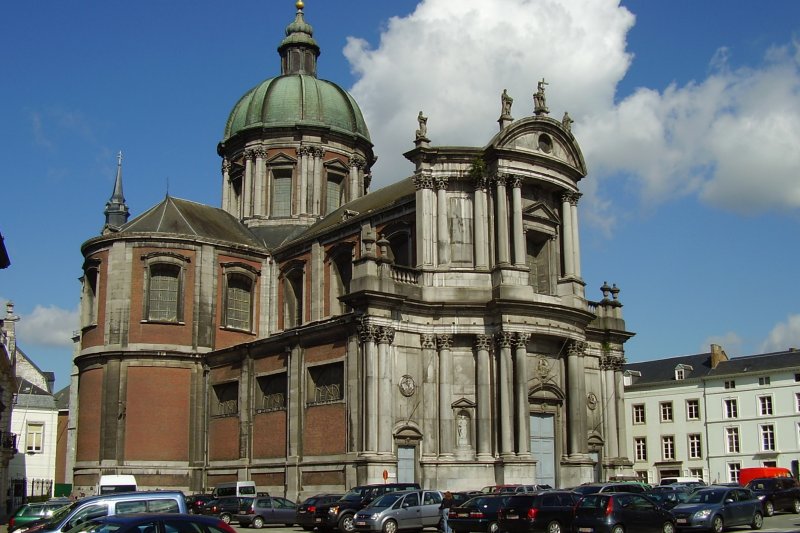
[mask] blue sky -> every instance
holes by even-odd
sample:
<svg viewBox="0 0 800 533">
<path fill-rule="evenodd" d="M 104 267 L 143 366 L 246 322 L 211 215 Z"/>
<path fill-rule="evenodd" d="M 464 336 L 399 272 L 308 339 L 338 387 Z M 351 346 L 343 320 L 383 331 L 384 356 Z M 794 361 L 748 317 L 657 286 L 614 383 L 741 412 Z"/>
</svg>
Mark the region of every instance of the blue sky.
<svg viewBox="0 0 800 533">
<path fill-rule="evenodd" d="M 682 0 L 421 0 L 309 0 L 304 11 L 322 51 L 318 74 L 349 89 L 364 110 L 379 161 L 374 170 L 373 190 L 407 176 L 412 170 L 401 154 L 412 147 L 417 111 L 425 110 L 432 144 L 484 145 L 496 131 L 503 88 L 515 99 L 512 113 L 517 119 L 531 113 L 536 80 L 546 78 L 548 104 L 555 119 L 568 110 L 589 169 L 580 204 L 583 273 L 589 299 L 600 299 L 603 281 L 619 285 L 628 328 L 637 334 L 627 345 L 627 360 L 638 361 L 700 352 L 716 341 L 733 357 L 800 346 L 797 265 L 800 258 L 800 1 Z M 99 233 L 113 184 L 117 151 L 123 150 L 124 195 L 134 217 L 169 195 L 219 206 L 221 161 L 215 152 L 229 111 L 245 91 L 280 71 L 276 48 L 294 14 L 294 0 L 241 0 L 232 5 L 205 0 L 118 2 L 40 0 L 8 3 L 0 20 L 0 112 L 3 210 L 0 225 L 13 265 L 0 273 L 0 303 L 11 299 L 19 316 L 18 343 L 38 366 L 56 373 L 58 388 L 67 384 L 72 352 L 70 333 L 76 329 L 83 242 Z"/>
</svg>

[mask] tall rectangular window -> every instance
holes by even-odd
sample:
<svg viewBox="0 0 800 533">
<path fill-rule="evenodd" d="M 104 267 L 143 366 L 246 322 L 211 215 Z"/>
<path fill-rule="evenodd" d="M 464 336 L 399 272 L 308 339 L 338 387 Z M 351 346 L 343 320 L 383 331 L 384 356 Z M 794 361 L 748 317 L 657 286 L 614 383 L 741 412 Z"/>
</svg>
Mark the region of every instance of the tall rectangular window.
<svg viewBox="0 0 800 533">
<path fill-rule="evenodd" d="M 760 427 L 761 433 L 761 451 L 775 451 L 775 432 L 773 424 L 767 424 Z"/>
<path fill-rule="evenodd" d="M 632 406 L 633 422 L 635 424 L 645 424 L 646 420 L 645 415 L 645 404 L 636 404 Z"/>
<path fill-rule="evenodd" d="M 290 217 L 292 212 L 292 178 L 290 169 L 273 169 L 273 181 L 271 213 L 272 217 Z"/>
<path fill-rule="evenodd" d="M 173 322 L 179 322 L 180 266 L 163 263 L 157 263 L 150 266 L 150 273 L 148 289 L 148 320 L 156 321 Z"/>
<path fill-rule="evenodd" d="M 675 444 L 673 436 L 662 436 L 662 460 L 675 460 Z"/>
<path fill-rule="evenodd" d="M 761 416 L 769 416 L 773 415 L 773 404 L 771 396 L 761 396 L 758 398 L 759 404 L 759 412 Z"/>
<path fill-rule="evenodd" d="M 452 263 L 462 265 L 471 265 L 473 261 L 474 243 L 473 245 L 474 220 L 473 207 L 471 199 L 465 196 L 450 196 L 448 199 L 448 219 L 449 233 L 451 244 L 451 258 Z"/>
<path fill-rule="evenodd" d="M 225 316 L 225 323 L 227 327 L 248 331 L 251 331 L 252 295 L 252 280 L 248 277 L 242 274 L 231 274 L 227 276 L 227 286 Z"/>
<path fill-rule="evenodd" d="M 661 422 L 673 422 L 673 405 L 671 401 L 669 402 L 661 402 L 660 404 Z"/>
<path fill-rule="evenodd" d="M 738 483 L 739 479 L 739 476 L 741 468 L 741 464 L 737 462 L 728 463 L 728 481 L 734 483 Z"/>
<path fill-rule="evenodd" d="M 645 437 L 636 437 L 634 440 L 635 460 L 638 461 L 643 462 L 647 461 L 647 446 Z"/>
<path fill-rule="evenodd" d="M 738 427 L 729 427 L 725 428 L 726 440 L 726 453 L 739 453 L 740 451 L 739 431 Z"/>
<path fill-rule="evenodd" d="M 724 417 L 730 419 L 734 418 L 738 418 L 738 403 L 736 399 L 724 399 Z"/>
<path fill-rule="evenodd" d="M 688 442 L 689 458 L 694 459 L 698 459 L 702 458 L 702 453 L 701 434 L 688 434 Z"/>
<path fill-rule="evenodd" d="M 795 408 L 797 412 L 800 412 L 800 393 L 795 393 Z"/>
<path fill-rule="evenodd" d="M 30 454 L 43 453 L 43 439 L 44 425 L 41 423 L 28 423 L 26 430 L 26 452 Z"/>
<path fill-rule="evenodd" d="M 700 405 L 699 400 L 695 399 L 691 399 L 686 401 L 687 415 L 687 420 L 699 420 L 700 416 Z"/>
</svg>

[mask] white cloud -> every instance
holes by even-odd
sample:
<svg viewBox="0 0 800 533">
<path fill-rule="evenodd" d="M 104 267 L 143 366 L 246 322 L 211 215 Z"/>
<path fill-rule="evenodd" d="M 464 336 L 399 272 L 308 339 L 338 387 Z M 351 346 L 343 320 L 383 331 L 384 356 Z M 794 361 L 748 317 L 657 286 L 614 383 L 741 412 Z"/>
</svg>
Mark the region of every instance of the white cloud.
<svg viewBox="0 0 800 533">
<path fill-rule="evenodd" d="M 29 351 L 31 346 L 45 346 L 72 347 L 72 336 L 79 326 L 79 313 L 77 309 L 67 310 L 53 306 L 45 306 L 37 305 L 30 315 L 22 316 L 16 327 L 16 334 L 18 344 Z"/>
<path fill-rule="evenodd" d="M 783 351 L 792 348 L 800 348 L 800 314 L 788 316 L 786 321 L 778 324 L 772 329 L 767 338 L 761 345 L 761 352 L 768 352 Z"/>
<path fill-rule="evenodd" d="M 800 151 L 795 149 L 800 143 L 800 47 L 797 42 L 767 50 L 763 64 L 753 69 L 729 69 L 731 52 L 723 47 L 708 61 L 712 72 L 706 79 L 680 86 L 641 88 L 616 103 L 613 97 L 633 58 L 626 48 L 626 37 L 635 17 L 615 0 L 461 0 L 423 0 L 410 16 L 391 18 L 376 49 L 362 40 L 350 38 L 344 52 L 358 78 L 351 91 L 365 114 L 380 160 L 374 170 L 376 188 L 410 175 L 413 169 L 400 153 L 412 148 L 417 114 L 422 109 L 428 118 L 428 133 L 433 145 L 485 145 L 496 131 L 503 88 L 515 99 L 512 113 L 517 119 L 532 113 L 532 95 L 540 78 L 548 80 L 547 97 L 552 117 L 560 118 L 566 109 L 576 121 L 573 127 L 590 169 L 590 179 L 581 184 L 585 192 L 583 217 L 610 233 L 614 226 L 614 210 L 597 181 L 622 178 L 630 182 L 646 208 L 684 195 L 695 195 L 708 204 L 743 214 L 800 207 Z"/>
</svg>

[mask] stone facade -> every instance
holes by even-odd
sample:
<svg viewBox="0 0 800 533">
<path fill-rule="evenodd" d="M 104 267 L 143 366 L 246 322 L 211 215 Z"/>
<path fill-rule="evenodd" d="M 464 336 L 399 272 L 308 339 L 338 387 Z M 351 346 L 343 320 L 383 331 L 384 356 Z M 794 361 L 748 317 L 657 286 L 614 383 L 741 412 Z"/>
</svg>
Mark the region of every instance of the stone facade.
<svg viewBox="0 0 800 533">
<path fill-rule="evenodd" d="M 369 193 L 374 158 L 365 125 L 353 99 L 330 100 L 315 124 L 269 100 L 269 80 L 243 98 L 265 110 L 256 123 L 245 123 L 237 103 L 218 151 L 222 160 L 222 210 L 171 198 L 121 226 L 107 222 L 104 234 L 83 244 L 82 345 L 75 360 L 78 371 L 76 485 L 90 490 L 102 473 L 132 473 L 143 487 L 174 487 L 193 492 L 235 479 L 254 479 L 260 489 L 292 498 L 384 480 L 416 481 L 429 488 L 471 489 L 495 483 L 536 482 L 565 487 L 626 472 L 631 463 L 626 455 L 620 372 L 627 338 L 616 287 L 604 285 L 602 301 L 587 301 L 581 271 L 578 219 L 579 182 L 588 172 L 570 127 L 542 112 L 514 121 L 505 99 L 500 131 L 482 147 L 432 147 L 435 130 L 421 121 L 414 148 L 405 155 L 416 166 L 413 176 Z M 281 48 L 283 90 L 291 90 L 294 78 L 328 89 L 314 77 L 317 49 L 300 8 Z M 126 213 L 120 185 L 115 187 L 114 214 Z M 271 122 L 268 110 L 296 123 Z M 303 57 L 302 73 L 292 60 Z"/>
</svg>

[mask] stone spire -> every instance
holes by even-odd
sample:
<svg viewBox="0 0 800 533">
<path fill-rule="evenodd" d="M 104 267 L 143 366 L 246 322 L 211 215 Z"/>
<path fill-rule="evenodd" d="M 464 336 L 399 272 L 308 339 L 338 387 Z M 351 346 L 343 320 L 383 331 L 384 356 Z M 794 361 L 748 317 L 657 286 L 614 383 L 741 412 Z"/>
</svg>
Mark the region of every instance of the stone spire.
<svg viewBox="0 0 800 533">
<path fill-rule="evenodd" d="M 117 229 L 126 223 L 129 217 L 129 210 L 123 194 L 122 179 L 122 152 L 120 151 L 118 155 L 118 165 L 114 188 L 111 198 L 107 203 L 104 211 L 105 217 L 105 222 L 104 233 L 108 230 L 113 230 Z"/>
<path fill-rule="evenodd" d="M 288 25 L 285 31 L 286 36 L 278 47 L 278 51 L 281 57 L 281 75 L 304 74 L 316 77 L 317 72 L 316 63 L 321 50 L 313 38 L 313 29 L 304 19 L 304 4 L 302 0 L 296 2 L 297 13 L 294 21 Z"/>
</svg>

